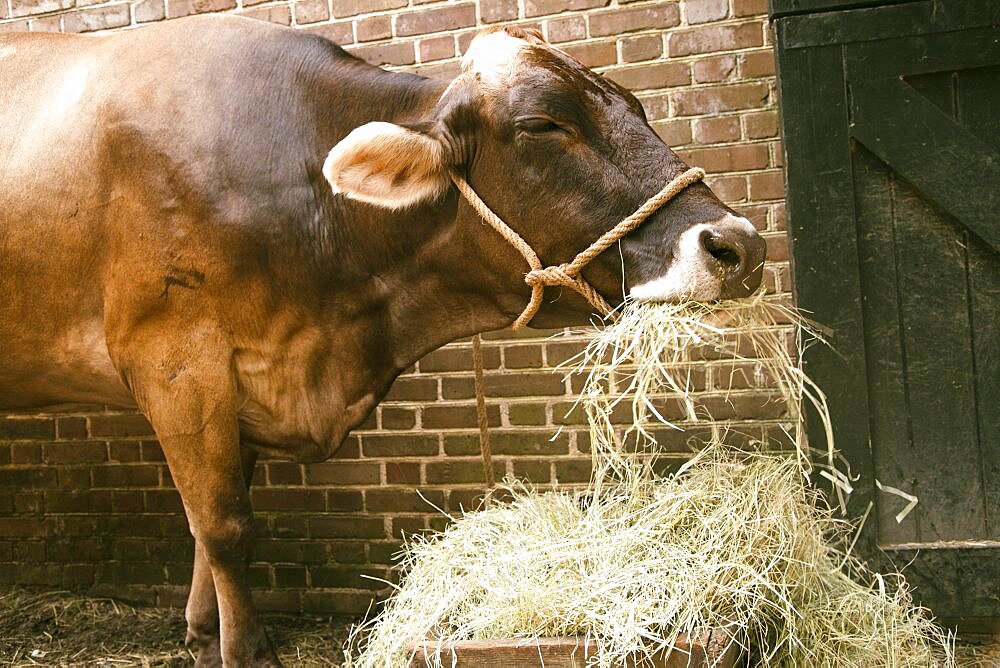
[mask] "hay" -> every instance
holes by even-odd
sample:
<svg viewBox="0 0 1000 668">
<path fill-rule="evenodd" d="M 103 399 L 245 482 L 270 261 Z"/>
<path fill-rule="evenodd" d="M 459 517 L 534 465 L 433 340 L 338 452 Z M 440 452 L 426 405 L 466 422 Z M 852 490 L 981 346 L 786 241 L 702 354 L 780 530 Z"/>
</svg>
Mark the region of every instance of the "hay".
<svg viewBox="0 0 1000 668">
<path fill-rule="evenodd" d="M 137 606 L 110 598 L 101 598 L 70 592 L 18 588 L 0 592 L 0 664 L 7 666 L 191 666 L 195 658 L 183 645 L 186 627 L 181 609 Z M 347 624 L 324 617 L 305 615 L 267 614 L 264 621 L 281 660 L 288 666 L 338 666 L 335 648 L 341 646 L 347 634 Z"/>
<path fill-rule="evenodd" d="M 789 308 L 756 300 L 751 305 L 626 306 L 619 322 L 599 333 L 577 367 L 590 373 L 581 399 L 590 418 L 594 474 L 588 490 L 538 493 L 515 484 L 506 485 L 512 501 L 463 515 L 439 535 L 411 539 L 402 556 L 403 583 L 377 617 L 355 629 L 345 651 L 346 665 L 362 667 L 406 666 L 412 644 L 429 638 L 440 648 L 467 639 L 586 636 L 597 644 L 589 665 L 612 666 L 655 654 L 680 635 L 723 627 L 745 652 L 752 666 L 953 666 L 953 644 L 922 609 L 914 607 L 902 577 L 871 574 L 848 553 L 850 524 L 838 519 L 802 476 L 813 469 L 800 436 L 793 435 L 800 457 L 763 452 L 743 452 L 717 441 L 701 450 L 674 476 L 659 477 L 649 461 L 658 454 L 652 425 L 663 421 L 655 402 L 669 392 L 686 402 L 688 418 L 699 418 L 683 369 L 683 351 L 705 348 L 759 362 L 798 421 L 800 402 L 810 401 L 828 426 L 823 395 L 800 371 L 787 335 L 802 332 L 802 322 Z M 611 409 L 622 401 L 632 401 L 633 425 L 622 435 L 611 422 Z M 638 457 L 625 446 L 628 433 L 639 435 L 647 457 Z M 833 462 L 832 435 L 827 428 L 828 462 Z M 716 324 L 723 315 L 731 328 Z"/>
</svg>

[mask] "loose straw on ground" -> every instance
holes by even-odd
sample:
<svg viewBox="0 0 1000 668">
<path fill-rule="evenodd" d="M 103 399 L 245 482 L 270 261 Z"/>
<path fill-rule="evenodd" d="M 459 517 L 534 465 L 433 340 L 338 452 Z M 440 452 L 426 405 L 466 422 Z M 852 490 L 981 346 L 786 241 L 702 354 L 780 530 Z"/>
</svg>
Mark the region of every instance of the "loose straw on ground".
<svg viewBox="0 0 1000 668">
<path fill-rule="evenodd" d="M 516 484 L 506 485 L 512 501 L 461 516 L 439 535 L 411 539 L 402 558 L 403 582 L 376 618 L 355 629 L 344 654 L 347 666 L 407 666 L 415 643 L 427 640 L 441 649 L 465 639 L 585 636 L 597 645 L 588 665 L 606 667 L 651 657 L 681 635 L 725 629 L 754 666 L 953 666 L 952 641 L 912 602 L 903 577 L 871 574 L 848 553 L 850 524 L 837 518 L 802 474 L 813 470 L 803 442 L 793 433 L 800 456 L 740 450 L 718 441 L 708 444 L 673 476 L 659 477 L 648 462 L 659 454 L 653 426 L 664 421 L 656 405 L 667 393 L 680 398 L 688 418 L 700 419 L 678 350 L 708 350 L 753 361 L 775 386 L 797 421 L 802 401 L 810 402 L 825 416 L 824 396 L 798 369 L 797 349 L 787 338 L 802 326 L 794 311 L 757 300 L 751 304 L 660 306 L 627 305 L 617 323 L 598 333 L 579 366 L 589 374 L 581 401 L 590 419 L 594 474 L 587 490 L 537 493 Z M 624 434 L 610 422 L 611 407 L 630 400 L 633 421 Z M 647 457 L 638 456 L 625 445 L 630 433 L 637 436 Z M 439 653 L 428 658 L 429 665 L 440 665 Z M 828 453 L 832 453 L 832 436 L 826 428 Z"/>
</svg>

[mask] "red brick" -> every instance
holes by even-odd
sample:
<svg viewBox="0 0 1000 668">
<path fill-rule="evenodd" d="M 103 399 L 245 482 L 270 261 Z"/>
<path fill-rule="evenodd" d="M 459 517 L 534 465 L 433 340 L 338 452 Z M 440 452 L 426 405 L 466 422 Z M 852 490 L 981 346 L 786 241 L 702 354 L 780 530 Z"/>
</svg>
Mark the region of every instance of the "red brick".
<svg viewBox="0 0 1000 668">
<path fill-rule="evenodd" d="M 168 7 L 167 18 L 176 18 L 193 14 L 215 12 L 234 8 L 236 4 L 235 0 L 171 0 Z"/>
<path fill-rule="evenodd" d="M 420 40 L 418 47 L 421 62 L 426 62 L 451 58 L 456 56 L 456 48 L 454 39 L 448 35 L 424 39 Z"/>
<path fill-rule="evenodd" d="M 0 417 L 0 440 L 19 440 L 52 439 L 56 435 L 54 419 L 30 418 L 26 419 L 20 418 Z"/>
<path fill-rule="evenodd" d="M 87 438 L 87 426 L 86 419 L 81 417 L 64 417 L 56 419 L 56 430 L 58 439 L 83 439 Z"/>
<path fill-rule="evenodd" d="M 739 116 L 710 117 L 695 119 L 693 123 L 694 138 L 697 143 L 706 144 L 729 142 L 739 140 L 741 133 Z"/>
<path fill-rule="evenodd" d="M 581 16 L 572 16 L 564 18 L 547 20 L 546 25 L 546 33 L 548 40 L 552 43 L 558 43 L 586 38 L 586 24 L 585 19 Z"/>
<path fill-rule="evenodd" d="M 408 13 L 402 13 L 396 17 L 396 36 L 407 36 L 454 30 L 465 27 L 474 26 L 476 22 L 476 11 L 475 4 L 454 5 Z"/>
<path fill-rule="evenodd" d="M 241 15 L 250 18 L 287 26 L 291 24 L 291 16 L 289 7 L 286 5 L 274 5 L 274 6 L 251 8 L 240 12 Z"/>
<path fill-rule="evenodd" d="M 617 35 L 640 30 L 675 27 L 680 23 L 680 12 L 676 2 L 662 2 L 624 9 L 617 9 L 591 14 L 589 18 L 590 34 L 594 36 Z"/>
<path fill-rule="evenodd" d="M 480 0 L 479 6 L 481 19 L 485 23 L 492 23 L 516 19 L 518 16 L 518 4 L 517 0 Z"/>
<path fill-rule="evenodd" d="M 329 20 L 330 16 L 329 6 L 327 0 L 299 0 L 292 5 L 295 17 L 296 23 L 300 25 L 314 23 Z"/>
<path fill-rule="evenodd" d="M 734 79 L 736 75 L 736 59 L 732 54 L 702 58 L 694 62 L 692 66 L 693 80 L 698 83 L 710 83 L 726 81 Z"/>
<path fill-rule="evenodd" d="M 742 176 L 731 176 L 729 177 L 711 177 L 706 179 L 706 183 L 716 195 L 720 199 L 728 204 L 745 201 L 747 197 L 747 186 L 746 177 Z"/>
<path fill-rule="evenodd" d="M 67 9 L 75 6 L 75 0 L 16 0 L 12 5 L 12 11 L 10 15 L 13 17 L 20 17 Z"/>
<path fill-rule="evenodd" d="M 405 65 L 415 63 L 414 42 L 387 42 L 378 44 L 363 45 L 350 48 L 352 54 L 374 65 Z"/>
<path fill-rule="evenodd" d="M 748 176 L 750 200 L 763 200 L 780 199 L 784 197 L 784 183 L 783 172 L 779 169 L 770 171 L 752 174 Z"/>
<path fill-rule="evenodd" d="M 682 158 L 689 164 L 700 166 L 709 172 L 713 173 L 735 171 L 744 171 L 768 167 L 769 155 L 765 144 L 742 144 L 727 147 L 716 147 L 683 151 Z"/>
<path fill-rule="evenodd" d="M 308 32 L 317 34 L 330 40 L 341 46 L 354 43 L 354 37 L 352 21 L 340 21 L 316 25 L 305 29 Z"/>
<path fill-rule="evenodd" d="M 402 430 L 411 429 L 416 425 L 416 409 L 388 405 L 380 407 L 381 421 L 381 425 L 382 429 Z"/>
<path fill-rule="evenodd" d="M 391 17 L 387 15 L 382 15 L 357 20 L 356 25 L 357 41 L 364 42 L 387 38 L 391 36 Z"/>
<path fill-rule="evenodd" d="M 90 434 L 94 437 L 138 437 L 155 435 L 154 430 L 145 417 L 141 415 L 101 415 L 90 417 Z"/>
<path fill-rule="evenodd" d="M 701 53 L 708 53 L 763 46 L 763 29 L 761 23 L 757 21 L 738 25 L 708 26 L 687 30 L 671 32 L 668 36 L 668 53 L 672 57 Z"/>
<path fill-rule="evenodd" d="M 688 120 L 679 120 L 675 121 L 658 121 L 652 123 L 652 127 L 659 137 L 669 146 L 680 146 L 688 144 L 692 141 L 692 136 L 691 122 Z"/>
<path fill-rule="evenodd" d="M 650 35 L 643 35 L 627 38 L 621 40 L 621 49 L 622 59 L 626 62 L 637 62 L 659 58 L 663 52 L 663 40 L 659 34 L 654 34 Z"/>
<path fill-rule="evenodd" d="M 562 48 L 565 52 L 586 66 L 592 68 L 605 66 L 613 64 L 617 62 L 617 52 L 614 42 L 596 41 L 586 43 L 565 45 Z"/>
<path fill-rule="evenodd" d="M 726 18 L 728 15 L 729 4 L 728 0 L 685 0 L 685 17 L 688 24 L 697 24 L 720 20 Z"/>
<path fill-rule="evenodd" d="M 477 424 L 477 410 L 475 405 L 431 405 L 422 408 L 422 425 L 424 429 L 476 428 Z M 500 425 L 500 412 L 498 406 L 487 404 L 486 409 L 489 426 L 495 427 Z M 371 455 L 367 450 L 366 454 Z"/>
<path fill-rule="evenodd" d="M 131 21 L 129 4 L 119 4 L 99 7 L 63 14 L 63 31 L 69 33 L 75 33 L 109 29 L 128 25 Z"/>
<path fill-rule="evenodd" d="M 338 18 L 353 15 L 399 8 L 406 6 L 408 0 L 333 0 L 333 15 Z"/>
<path fill-rule="evenodd" d="M 162 20 L 166 14 L 163 0 L 141 0 L 133 5 L 135 21 L 141 23 Z"/>
<path fill-rule="evenodd" d="M 737 17 L 766 16 L 767 12 L 767 0 L 733 0 L 733 14 Z"/>
<path fill-rule="evenodd" d="M 432 456 L 438 454 L 439 448 L 439 440 L 437 434 L 374 434 L 364 436 L 362 445 L 365 457 L 423 456 Z"/>
<path fill-rule="evenodd" d="M 680 62 L 660 62 L 611 70 L 604 75 L 630 90 L 644 90 L 686 85 L 690 83 L 690 72 L 687 64 Z"/>
<path fill-rule="evenodd" d="M 607 6 L 610 0 L 525 0 L 525 17 L 531 17 L 554 14 L 567 11 L 576 11 Z"/>
<path fill-rule="evenodd" d="M 773 262 L 780 261 L 788 261 L 788 246 L 787 237 L 784 233 L 777 235 L 763 235 L 767 246 L 767 252 L 766 259 Z"/>
<path fill-rule="evenodd" d="M 754 109 L 766 106 L 769 100 L 769 89 L 766 83 L 743 83 L 685 90 L 674 93 L 673 102 L 674 113 L 679 116 L 697 115 L 745 109 Z"/>
<path fill-rule="evenodd" d="M 413 512 L 426 513 L 435 512 L 434 507 L 444 508 L 444 493 L 439 490 L 422 490 L 419 495 L 416 490 L 406 489 L 384 489 L 373 489 L 365 491 L 365 508 L 368 513 L 389 512 Z"/>
<path fill-rule="evenodd" d="M 778 135 L 778 112 L 775 110 L 769 110 L 745 115 L 744 120 L 747 139 L 753 139 L 770 138 Z"/>
<path fill-rule="evenodd" d="M 305 470 L 306 483 L 311 485 L 334 484 L 352 485 L 375 484 L 380 483 L 380 468 L 378 462 L 366 462 L 337 461 L 306 465 Z"/>
<path fill-rule="evenodd" d="M 95 463 L 107 461 L 107 446 L 102 443 L 76 442 L 74 443 L 46 443 L 43 447 L 43 461 L 54 464 L 75 463 Z"/>
<path fill-rule="evenodd" d="M 61 15 L 54 15 L 38 18 L 31 19 L 29 24 L 31 32 L 62 32 L 62 26 Z"/>
<path fill-rule="evenodd" d="M 414 486 L 421 484 L 421 463 L 414 462 L 386 461 L 385 466 L 387 484 L 402 484 Z"/>
<path fill-rule="evenodd" d="M 773 49 L 764 49 L 764 50 L 741 54 L 739 57 L 741 78 L 748 79 L 774 76 L 776 72 L 775 67 L 775 59 Z"/>
<path fill-rule="evenodd" d="M 0 33 L 15 32 L 22 32 L 30 30 L 30 25 L 29 21 L 25 19 L 25 20 L 6 22 L 8 23 L 0 23 Z"/>
</svg>

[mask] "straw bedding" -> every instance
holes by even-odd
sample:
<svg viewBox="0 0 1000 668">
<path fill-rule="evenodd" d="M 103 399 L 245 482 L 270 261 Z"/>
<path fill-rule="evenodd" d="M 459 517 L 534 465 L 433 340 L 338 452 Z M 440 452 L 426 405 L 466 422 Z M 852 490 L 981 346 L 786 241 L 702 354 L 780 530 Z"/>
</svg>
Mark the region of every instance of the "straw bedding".
<svg viewBox="0 0 1000 668">
<path fill-rule="evenodd" d="M 746 359 L 779 390 L 794 424 L 805 402 L 829 426 L 823 393 L 802 374 L 797 356 L 808 327 L 792 310 L 757 298 L 749 303 L 667 306 L 626 305 L 619 321 L 598 333 L 576 368 L 589 376 L 580 400 L 590 419 L 594 474 L 588 489 L 538 492 L 510 482 L 511 501 L 464 514 L 440 534 L 410 540 L 401 559 L 403 582 L 376 618 L 354 629 L 345 654 L 346 666 L 406 666 L 412 644 L 428 638 L 442 647 L 463 639 L 587 636 L 598 646 L 590 665 L 611 666 L 653 655 L 683 633 L 722 628 L 728 631 L 753 666 L 954 666 L 952 639 L 934 625 L 926 611 L 914 606 L 902 576 L 871 574 L 849 554 L 851 525 L 839 519 L 806 479 L 819 469 L 848 492 L 847 478 L 835 472 L 832 434 L 828 428 L 824 455 L 813 462 L 798 429 L 790 434 L 799 456 L 737 449 L 718 440 L 703 447 L 676 475 L 660 476 L 653 465 L 659 453 L 653 427 L 665 422 L 657 406 L 664 398 L 680 399 L 690 420 L 699 417 L 684 364 L 692 352 L 711 350 Z M 621 402 L 631 402 L 633 423 L 624 431 L 610 422 L 611 410 Z"/>
</svg>

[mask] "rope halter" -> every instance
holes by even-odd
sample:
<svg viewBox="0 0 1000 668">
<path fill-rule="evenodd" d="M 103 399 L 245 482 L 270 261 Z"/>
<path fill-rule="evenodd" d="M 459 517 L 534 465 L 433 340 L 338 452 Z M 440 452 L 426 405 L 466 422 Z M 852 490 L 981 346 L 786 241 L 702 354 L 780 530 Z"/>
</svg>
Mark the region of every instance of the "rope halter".
<svg viewBox="0 0 1000 668">
<path fill-rule="evenodd" d="M 530 266 L 524 280 L 532 289 L 529 303 L 512 325 L 515 330 L 522 328 L 536 315 L 541 306 L 544 286 L 565 286 L 571 288 L 583 296 L 606 318 L 612 314 L 613 308 L 580 274 L 585 265 L 624 236 L 635 229 L 660 208 L 686 188 L 704 178 L 705 172 L 699 168 L 690 168 L 673 179 L 634 212 L 600 237 L 568 263 L 543 267 L 538 255 L 522 237 L 494 213 L 477 194 L 463 177 L 453 173 L 452 178 L 456 186 L 475 211 L 504 238 L 519 251 Z"/>
</svg>

